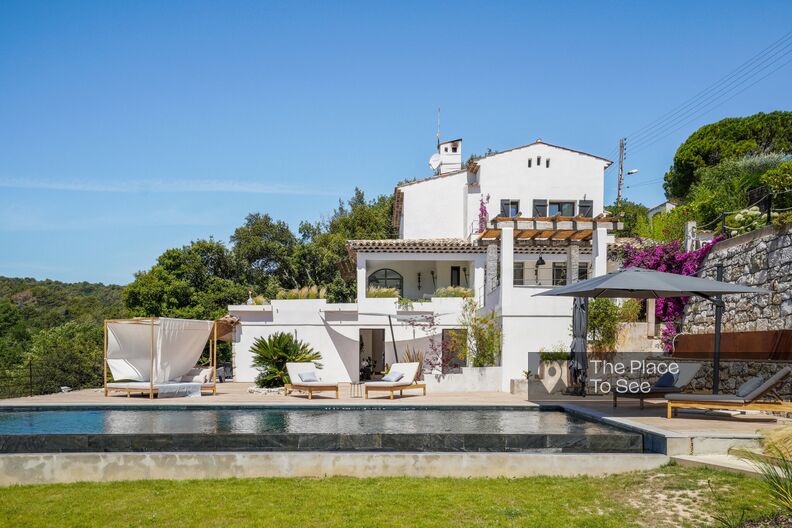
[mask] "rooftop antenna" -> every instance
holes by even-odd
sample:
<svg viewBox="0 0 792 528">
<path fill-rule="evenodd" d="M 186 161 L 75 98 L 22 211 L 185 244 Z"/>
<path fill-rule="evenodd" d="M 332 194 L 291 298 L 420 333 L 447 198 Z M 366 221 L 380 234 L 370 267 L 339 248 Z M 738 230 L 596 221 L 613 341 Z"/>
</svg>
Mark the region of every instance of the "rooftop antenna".
<svg viewBox="0 0 792 528">
<path fill-rule="evenodd" d="M 437 112 L 437 135 L 436 133 L 437 141 L 437 149 L 439 153 L 440 141 L 440 107 L 438 107 Z"/>
</svg>

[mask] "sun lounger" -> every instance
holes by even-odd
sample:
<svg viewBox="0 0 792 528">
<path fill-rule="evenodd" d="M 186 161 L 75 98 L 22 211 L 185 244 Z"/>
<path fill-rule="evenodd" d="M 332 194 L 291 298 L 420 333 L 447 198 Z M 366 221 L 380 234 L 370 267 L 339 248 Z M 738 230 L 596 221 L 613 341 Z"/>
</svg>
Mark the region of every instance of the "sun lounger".
<svg viewBox="0 0 792 528">
<path fill-rule="evenodd" d="M 416 362 L 412 363 L 394 363 L 391 367 L 389 373 L 399 373 L 403 375 L 398 381 L 375 381 L 365 383 L 365 398 L 369 398 L 369 392 L 378 391 L 390 392 L 390 400 L 394 399 L 394 394 L 397 390 L 403 397 L 403 390 L 416 389 L 422 389 L 424 397 L 426 394 L 426 384 L 416 382 L 420 365 Z"/>
<path fill-rule="evenodd" d="M 289 376 L 290 382 L 285 388 L 287 395 L 290 390 L 297 389 L 307 391 L 309 400 L 312 399 L 313 392 L 323 392 L 334 391 L 337 399 L 339 398 L 339 384 L 336 382 L 331 382 L 326 380 L 322 380 L 314 363 L 310 362 L 297 363 L 289 361 L 286 365 Z M 299 375 L 308 373 L 313 373 L 318 381 L 303 381 Z"/>
<path fill-rule="evenodd" d="M 648 392 L 618 392 L 615 387 L 611 391 L 613 395 L 613 407 L 617 407 L 617 398 L 631 398 L 640 400 L 640 408 L 644 409 L 644 399 L 663 398 L 668 394 L 681 393 L 687 387 L 701 368 L 702 363 L 679 363 L 679 371 L 673 384 L 668 386 L 652 386 Z"/>
<path fill-rule="evenodd" d="M 792 368 L 786 366 L 745 396 L 740 396 L 736 394 L 670 394 L 667 398 L 667 418 L 672 419 L 675 409 L 684 408 L 710 409 L 717 410 L 753 410 L 777 412 L 792 412 L 792 402 L 785 402 L 778 395 L 775 390 L 792 372 Z"/>
</svg>

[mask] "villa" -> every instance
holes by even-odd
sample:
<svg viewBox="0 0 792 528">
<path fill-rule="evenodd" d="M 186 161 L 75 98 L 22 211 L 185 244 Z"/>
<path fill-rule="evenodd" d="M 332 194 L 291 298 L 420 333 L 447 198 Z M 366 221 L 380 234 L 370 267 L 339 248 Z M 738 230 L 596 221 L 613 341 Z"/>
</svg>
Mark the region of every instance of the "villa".
<svg viewBox="0 0 792 528">
<path fill-rule="evenodd" d="M 252 365 L 250 348 L 256 338 L 279 332 L 291 332 L 321 353 L 324 376 L 344 382 L 360 382 L 362 367 L 369 366 L 376 372 L 413 352 L 427 350 L 447 341 L 460 326 L 464 298 L 442 296 L 442 290 L 451 287 L 468 289 L 480 312 L 496 314 L 503 334 L 499 365 L 483 368 L 464 366 L 445 376 L 427 376 L 431 390 L 510 390 L 512 380 L 524 377 L 524 369 L 536 370 L 539 349 L 569 345 L 572 299 L 533 296 L 546 289 L 606 273 L 608 242 L 614 237 L 608 232 L 619 228 L 618 222 L 604 215 L 604 170 L 612 163 L 605 158 L 539 141 L 462 163 L 462 138 L 440 143 L 430 162 L 434 175 L 399 185 L 395 190 L 393 222 L 399 233 L 399 239 L 349 241 L 348 250 L 356 266 L 357 298 L 355 303 L 332 304 L 323 299 L 275 300 L 266 305 L 229 305 L 229 312 L 240 320 L 233 338 L 235 381 L 253 381 L 258 372 Z M 368 297 L 371 288 L 396 288 L 401 299 Z"/>
</svg>

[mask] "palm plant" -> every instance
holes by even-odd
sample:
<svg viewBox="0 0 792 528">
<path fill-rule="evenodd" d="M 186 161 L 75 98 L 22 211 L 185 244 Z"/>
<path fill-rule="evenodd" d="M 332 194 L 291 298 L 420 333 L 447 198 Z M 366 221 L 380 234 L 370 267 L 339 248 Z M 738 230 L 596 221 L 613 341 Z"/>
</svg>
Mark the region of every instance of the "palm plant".
<svg viewBox="0 0 792 528">
<path fill-rule="evenodd" d="M 290 333 L 279 332 L 266 337 L 260 337 L 255 340 L 251 348 L 253 356 L 253 364 L 260 372 L 256 379 L 256 385 L 260 387 L 279 387 L 290 383 L 285 363 L 292 362 L 316 362 L 322 357 L 307 344 L 298 340 Z M 321 364 L 316 363 L 317 367 L 321 368 Z"/>
</svg>

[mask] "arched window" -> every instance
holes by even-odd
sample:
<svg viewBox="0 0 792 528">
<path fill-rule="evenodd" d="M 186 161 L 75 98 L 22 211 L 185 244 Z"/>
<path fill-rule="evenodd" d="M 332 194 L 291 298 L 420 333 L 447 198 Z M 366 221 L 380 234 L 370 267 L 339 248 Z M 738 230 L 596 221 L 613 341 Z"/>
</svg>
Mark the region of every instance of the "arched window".
<svg viewBox="0 0 792 528">
<path fill-rule="evenodd" d="M 369 287 L 390 288 L 395 288 L 399 291 L 400 295 L 403 293 L 403 278 L 399 273 L 391 269 L 385 268 L 373 272 L 369 277 L 368 283 Z"/>
</svg>

